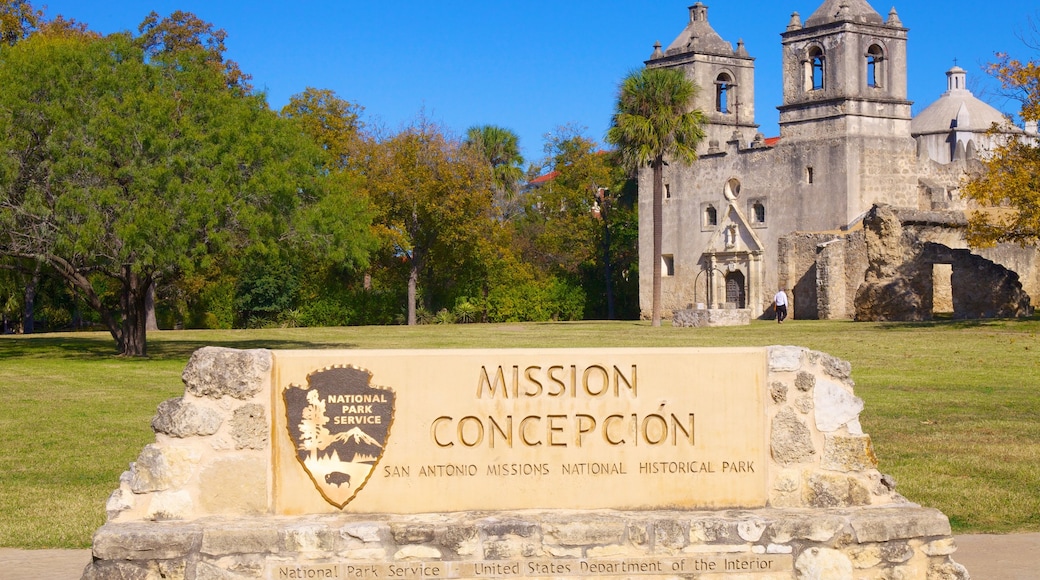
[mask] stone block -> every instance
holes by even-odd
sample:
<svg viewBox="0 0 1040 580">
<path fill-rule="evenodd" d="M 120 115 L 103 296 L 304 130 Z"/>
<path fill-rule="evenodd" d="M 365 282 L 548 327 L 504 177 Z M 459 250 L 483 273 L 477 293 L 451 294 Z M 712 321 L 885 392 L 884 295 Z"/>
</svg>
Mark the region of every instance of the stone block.
<svg viewBox="0 0 1040 580">
<path fill-rule="evenodd" d="M 870 505 L 871 499 L 870 492 L 864 484 L 856 478 L 840 474 L 816 473 L 809 477 L 806 493 L 806 506 L 817 508 L 826 508 L 860 506 Z"/>
<path fill-rule="evenodd" d="M 201 506 L 206 513 L 215 514 L 257 514 L 266 512 L 268 508 L 267 491 L 268 465 L 262 456 L 232 456 L 214 460 L 201 471 L 198 486 L 198 495 Z"/>
<path fill-rule="evenodd" d="M 164 401 L 158 405 L 156 414 L 151 423 L 152 428 L 155 432 L 178 438 L 198 436 L 208 436 L 216 433 L 223 421 L 223 416 L 216 411 L 185 400 L 182 396 Z"/>
<path fill-rule="evenodd" d="M 145 446 L 133 466 L 130 487 L 134 493 L 143 493 L 166 490 L 180 487 L 187 483 L 194 473 L 200 459 L 200 454 L 194 449 L 150 444 Z"/>
<path fill-rule="evenodd" d="M 819 543 L 831 541 L 846 526 L 846 519 L 840 516 L 823 513 L 802 512 L 797 514 L 792 514 L 773 523 L 765 535 L 771 543 L 780 544 L 787 544 L 795 540 L 806 540 Z"/>
<path fill-rule="evenodd" d="M 112 561 L 147 560 L 169 560 L 183 557 L 197 549 L 202 540 L 202 527 L 182 523 L 172 524 L 148 522 L 114 525 L 106 524 L 97 531 L 93 538 L 93 555 L 95 559 Z"/>
<path fill-rule="evenodd" d="M 784 407 L 774 418 L 771 425 L 770 444 L 772 458 L 781 465 L 786 466 L 796 463 L 808 462 L 815 458 L 816 452 L 812 439 L 812 434 L 808 426 L 796 416 L 790 408 Z"/>
<path fill-rule="evenodd" d="M 836 579 L 848 579 L 853 577 L 853 564 L 845 554 L 837 550 L 826 548 L 813 547 L 803 552 L 798 557 L 795 563 L 795 568 L 801 578 Z"/>
<path fill-rule="evenodd" d="M 206 529 L 202 537 L 202 543 L 199 550 L 204 555 L 219 557 L 242 554 L 266 554 L 277 553 L 283 549 L 283 540 L 281 532 L 272 523 L 270 526 L 260 526 L 232 525 L 223 527 Z"/>
<path fill-rule="evenodd" d="M 261 349 L 251 350 L 240 350 L 218 347 L 203 347 L 193 353 L 182 375 L 188 393 L 201 397 L 208 397 L 216 399 L 227 396 L 242 400 L 248 399 L 259 392 L 271 368 L 272 360 L 270 351 Z"/>
<path fill-rule="evenodd" d="M 893 508 L 874 508 L 857 512 L 850 522 L 859 543 L 872 542 L 882 542 L 919 537 L 930 537 L 951 536 L 951 530 L 947 517 L 937 510 L 923 508 L 909 509 Z"/>
<path fill-rule="evenodd" d="M 236 449 L 252 449 L 259 450 L 268 448 L 270 427 L 263 406 L 254 403 L 250 403 L 237 408 L 234 412 L 230 424 L 232 437 L 235 442 Z"/>
<path fill-rule="evenodd" d="M 817 380 L 813 394 L 817 429 L 825 433 L 832 433 L 850 421 L 857 420 L 864 407 L 863 401 L 851 393 L 846 387 L 830 381 L 822 380 Z"/>
<path fill-rule="evenodd" d="M 821 461 L 821 468 L 830 470 L 846 472 L 860 472 L 877 468 L 878 460 L 874 452 L 870 437 L 866 435 L 826 435 L 824 449 Z"/>
<path fill-rule="evenodd" d="M 190 493 L 184 490 L 178 491 L 162 491 L 151 495 L 146 517 L 155 521 L 188 519 L 192 516 L 194 505 Z"/>
<path fill-rule="evenodd" d="M 806 352 L 805 348 L 792 346 L 773 346 L 769 348 L 769 372 L 790 372 L 797 371 L 801 368 L 802 360 L 802 355 Z"/>
<path fill-rule="evenodd" d="M 796 374 L 795 385 L 798 390 L 802 392 L 810 392 L 815 386 L 815 376 L 810 373 L 802 371 Z"/>
<path fill-rule="evenodd" d="M 782 382 L 777 381 L 770 384 L 770 395 L 773 402 L 779 404 L 785 402 L 787 398 L 787 394 L 788 386 Z"/>
<path fill-rule="evenodd" d="M 418 545 L 407 545 L 398 550 L 393 556 L 393 560 L 439 560 L 442 556 L 442 552 L 438 549 L 434 547 Z"/>
<path fill-rule="evenodd" d="M 593 519 L 579 523 L 543 524 L 543 535 L 548 543 L 554 543 L 565 546 L 580 545 L 590 545 L 620 544 L 623 540 L 625 534 L 626 526 L 624 522 L 613 520 Z"/>
</svg>

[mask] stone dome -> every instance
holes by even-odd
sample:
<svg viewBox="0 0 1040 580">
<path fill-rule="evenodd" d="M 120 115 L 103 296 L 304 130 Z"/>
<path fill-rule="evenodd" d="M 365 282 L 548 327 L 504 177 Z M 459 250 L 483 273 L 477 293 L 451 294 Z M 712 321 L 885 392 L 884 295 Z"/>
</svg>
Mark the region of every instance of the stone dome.
<svg viewBox="0 0 1040 580">
<path fill-rule="evenodd" d="M 911 136 L 954 132 L 986 133 L 994 123 L 1012 129 L 1003 114 L 995 108 L 974 96 L 966 87 L 966 70 L 955 66 L 946 73 L 948 81 L 948 89 L 943 95 L 913 118 L 911 124 Z"/>
<path fill-rule="evenodd" d="M 885 24 L 881 15 L 872 8 L 866 0 L 826 0 L 805 22 L 805 27 L 810 27 L 837 22 L 849 21 L 876 24 Z"/>
</svg>

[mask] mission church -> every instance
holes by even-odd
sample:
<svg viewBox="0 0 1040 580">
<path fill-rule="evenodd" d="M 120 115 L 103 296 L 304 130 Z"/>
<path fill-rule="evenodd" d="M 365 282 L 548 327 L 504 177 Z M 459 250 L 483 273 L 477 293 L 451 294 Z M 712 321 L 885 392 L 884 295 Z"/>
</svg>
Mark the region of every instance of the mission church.
<svg viewBox="0 0 1040 580">
<path fill-rule="evenodd" d="M 754 60 L 740 41 L 735 48 L 716 33 L 708 22 L 708 7 L 699 2 L 689 8 L 689 24 L 668 47 L 657 44 L 645 66 L 679 68 L 700 87 L 694 106 L 705 114 L 705 136 L 694 164 L 673 163 L 665 167 L 662 263 L 662 304 L 665 314 L 688 308 L 740 308 L 757 317 L 770 315 L 773 295 L 778 288 L 787 288 L 796 318 L 854 318 L 862 307 L 864 275 L 871 266 L 863 231 L 873 207 L 893 207 L 905 226 L 937 243 L 917 251 L 916 260 L 928 251 L 929 280 L 924 283 L 924 319 L 944 300 L 937 295 L 968 266 L 1008 271 L 1000 284 L 1017 284 L 1036 299 L 1040 291 L 1040 263 L 1035 249 L 1001 247 L 984 251 L 968 249 L 963 237 L 963 202 L 956 193 L 966 172 L 982 170 L 980 160 L 999 138 L 987 133 L 995 123 L 1014 138 L 1037 139 L 1037 126 L 1015 127 L 997 110 L 973 96 L 966 86 L 966 71 L 956 66 L 947 71 L 947 92 L 913 118 L 907 94 L 907 31 L 894 8 L 884 18 L 864 0 L 827 0 L 804 21 L 795 12 L 781 35 L 783 100 L 779 108 L 780 137 L 764 138 L 755 122 Z M 652 174 L 646 169 L 639 175 L 640 301 L 643 317 L 648 317 L 652 303 Z M 930 279 L 932 266 L 944 282 Z M 954 303 L 964 293 L 953 287 Z M 975 314 L 1008 314 L 984 309 Z"/>
</svg>

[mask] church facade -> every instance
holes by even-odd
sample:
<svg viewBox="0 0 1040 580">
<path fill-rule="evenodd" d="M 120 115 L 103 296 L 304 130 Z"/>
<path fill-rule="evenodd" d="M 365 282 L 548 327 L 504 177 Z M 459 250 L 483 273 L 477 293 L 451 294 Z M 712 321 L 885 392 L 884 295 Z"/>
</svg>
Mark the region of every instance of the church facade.
<svg viewBox="0 0 1040 580">
<path fill-rule="evenodd" d="M 752 316 L 767 316 L 777 288 L 790 289 L 795 317 L 819 317 L 814 266 L 789 255 L 784 239 L 796 232 L 832 233 L 836 238 L 862 228 L 862 220 L 875 204 L 918 209 L 963 209 L 956 192 L 965 171 L 973 170 L 991 142 L 985 134 L 994 121 L 1004 122 L 1000 113 L 972 96 L 964 86 L 965 72 L 956 68 L 948 72 L 949 91 L 915 120 L 907 94 L 907 31 L 894 8 L 884 19 L 864 0 L 826 0 L 807 20 L 794 13 L 781 36 L 783 97 L 779 138 L 765 139 L 755 122 L 754 61 L 741 42 L 734 48 L 710 27 L 707 7 L 699 2 L 690 8 L 688 25 L 668 47 L 656 45 L 646 67 L 678 67 L 701 88 L 694 106 L 704 112 L 706 136 L 692 165 L 673 163 L 665 168 L 662 264 L 662 305 L 665 312 L 694 307 L 750 309 Z M 652 177 L 648 169 L 640 173 L 640 302 L 644 317 L 650 313 L 652 296 Z M 1033 260 L 1027 264 L 1026 284 L 1040 287 L 1040 277 Z M 851 317 L 851 308 L 839 308 L 829 317 Z M 856 279 L 849 283 L 854 295 Z"/>
</svg>

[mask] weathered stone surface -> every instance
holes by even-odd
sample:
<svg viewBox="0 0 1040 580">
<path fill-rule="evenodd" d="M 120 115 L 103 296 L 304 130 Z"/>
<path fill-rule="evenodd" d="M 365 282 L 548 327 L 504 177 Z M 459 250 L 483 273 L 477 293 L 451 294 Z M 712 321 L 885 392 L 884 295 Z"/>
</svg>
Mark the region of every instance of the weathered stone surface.
<svg viewBox="0 0 1040 580">
<path fill-rule="evenodd" d="M 243 525 L 239 523 L 233 523 L 224 527 L 207 529 L 203 535 L 200 550 L 202 554 L 219 557 L 242 554 L 265 554 L 278 552 L 283 543 L 280 531 L 273 525 Z"/>
<path fill-rule="evenodd" d="M 625 534 L 626 525 L 622 522 L 615 520 L 587 520 L 580 523 L 572 523 L 543 526 L 543 534 L 547 541 L 551 540 L 555 543 L 565 546 L 589 544 L 620 544 Z"/>
<path fill-rule="evenodd" d="M 958 563 L 949 561 L 931 565 L 928 570 L 927 580 L 969 580 L 970 576 L 965 567 Z"/>
<path fill-rule="evenodd" d="M 142 493 L 165 490 L 182 486 L 189 480 L 198 464 L 201 455 L 194 449 L 150 444 L 145 446 L 133 466 L 130 487 L 134 493 Z"/>
<path fill-rule="evenodd" d="M 929 556 L 944 556 L 953 554 L 957 549 L 955 541 L 951 538 L 943 538 L 943 539 L 930 542 L 922 546 L 921 551 Z"/>
<path fill-rule="evenodd" d="M 267 512 L 267 481 L 268 473 L 267 464 L 262 457 L 254 456 L 231 456 L 214 460 L 201 472 L 198 487 L 201 507 L 209 514 L 252 514 Z"/>
<path fill-rule="evenodd" d="M 740 538 L 750 543 L 757 542 L 768 527 L 768 522 L 759 518 L 752 518 L 742 521 L 737 524 L 737 531 Z"/>
<path fill-rule="evenodd" d="M 774 403 L 781 403 L 786 402 L 788 386 L 782 382 L 777 382 L 770 383 L 770 395 Z"/>
<path fill-rule="evenodd" d="M 814 408 L 814 402 L 812 396 L 808 394 L 802 394 L 793 401 L 792 405 L 802 414 L 809 414 Z"/>
<path fill-rule="evenodd" d="M 859 569 L 868 569 L 876 567 L 882 562 L 881 547 L 875 543 L 863 546 L 852 546 L 847 550 L 847 554 L 854 568 Z"/>
<path fill-rule="evenodd" d="M 812 514 L 808 512 L 804 512 L 797 515 L 781 519 L 772 524 L 766 535 L 773 544 L 788 544 L 795 540 L 806 540 L 814 542 L 828 542 L 838 534 L 847 525 L 846 518 L 824 512 Z"/>
<path fill-rule="evenodd" d="M 823 454 L 820 465 L 824 469 L 846 472 L 858 472 L 877 468 L 878 461 L 873 449 L 870 437 L 865 435 L 854 436 L 840 435 L 826 435 Z"/>
<path fill-rule="evenodd" d="M 340 529 L 340 533 L 341 537 L 354 539 L 366 543 L 374 543 L 382 541 L 384 534 L 390 535 L 390 531 L 388 526 L 372 523 L 352 523 L 344 526 Z"/>
<path fill-rule="evenodd" d="M 937 510 L 918 508 L 912 511 L 898 508 L 875 508 L 858 512 L 851 523 L 858 543 L 881 542 L 918 537 L 929 537 L 950 536 L 951 530 L 947 517 Z"/>
<path fill-rule="evenodd" d="M 838 474 L 816 473 L 809 477 L 807 489 L 807 502 L 811 507 L 820 508 L 863 506 L 871 504 L 870 493 L 866 486 L 856 478 Z"/>
<path fill-rule="evenodd" d="M 829 433 L 835 431 L 847 423 L 857 419 L 864 406 L 863 401 L 851 393 L 841 385 L 827 380 L 818 380 L 813 393 L 816 423 L 817 429 L 825 433 Z"/>
<path fill-rule="evenodd" d="M 281 530 L 281 544 L 284 551 L 300 553 L 307 553 L 327 551 L 332 551 L 336 548 L 337 535 L 334 530 L 323 524 L 317 523 L 313 524 L 300 524 L 287 527 Z"/>
<path fill-rule="evenodd" d="M 433 547 L 417 545 L 408 545 L 397 551 L 393 556 L 394 560 L 418 560 L 439 559 L 442 555 L 441 551 Z"/>
<path fill-rule="evenodd" d="M 750 325 L 751 319 L 751 311 L 747 309 L 678 309 L 673 311 L 672 316 L 673 327 L 717 327 Z"/>
<path fill-rule="evenodd" d="M 813 444 L 811 432 L 806 424 L 789 408 L 783 408 L 772 421 L 770 440 L 772 458 L 778 463 L 785 466 L 808 461 L 814 458 L 816 451 Z"/>
<path fill-rule="evenodd" d="M 655 540 L 655 545 L 670 549 L 680 549 L 688 543 L 687 532 L 678 521 L 669 519 L 655 522 L 653 527 Z"/>
<path fill-rule="evenodd" d="M 232 436 L 236 445 L 236 449 L 266 449 L 269 441 L 269 423 L 262 405 L 251 403 L 236 408 L 230 423 Z"/>
<path fill-rule="evenodd" d="M 106 512 L 109 519 L 116 517 L 121 512 L 133 508 L 135 504 L 135 500 L 134 495 L 131 491 L 121 486 L 113 491 L 106 502 Z"/>
<path fill-rule="evenodd" d="M 949 265 L 954 318 L 1028 317 L 1032 312 L 1029 295 L 1024 291 L 1018 273 L 964 248 L 957 248 L 930 241 L 922 233 L 939 228 L 963 230 L 964 212 L 922 212 L 879 204 L 874 206 L 864 219 L 869 264 L 864 282 L 856 292 L 855 313 L 856 320 L 902 320 L 907 321 L 931 319 L 935 304 L 934 268 L 936 264 Z"/>
<path fill-rule="evenodd" d="M 690 524 L 690 543 L 694 544 L 699 543 L 712 543 L 738 537 L 735 528 L 734 523 L 722 518 L 693 519 Z"/>
<path fill-rule="evenodd" d="M 801 369 L 801 358 L 806 349 L 801 347 L 789 346 L 773 346 L 769 348 L 769 370 L 772 372 L 792 372 Z"/>
<path fill-rule="evenodd" d="M 193 502 L 190 495 L 187 491 L 180 491 L 163 491 L 151 495 L 146 517 L 157 521 L 186 519 L 193 513 Z"/>
<path fill-rule="evenodd" d="M 157 412 L 151 423 L 152 428 L 155 432 L 179 438 L 198 436 L 207 436 L 216 433 L 223 421 L 222 415 L 216 411 L 185 400 L 182 396 L 163 401 L 158 407 Z"/>
<path fill-rule="evenodd" d="M 853 567 L 849 558 L 840 551 L 826 548 L 818 548 L 814 547 L 803 552 L 796 560 L 795 567 L 801 578 L 810 579 L 830 580 L 851 579 L 853 574 Z"/>
<path fill-rule="evenodd" d="M 815 376 L 807 372 L 801 371 L 796 376 L 795 385 L 798 390 L 802 392 L 809 392 L 815 387 Z"/>
<path fill-rule="evenodd" d="M 899 564 L 907 562 L 913 558 L 914 554 L 914 549 L 905 541 L 894 541 L 881 544 L 880 554 L 883 560 L 888 563 Z"/>
<path fill-rule="evenodd" d="M 833 378 L 840 380 L 847 380 L 851 378 L 851 365 L 848 361 L 822 353 L 820 355 L 822 365 L 826 373 Z"/>
<path fill-rule="evenodd" d="M 199 397 L 209 397 L 218 399 L 224 396 L 228 396 L 244 400 L 258 393 L 271 367 L 272 360 L 270 351 L 261 349 L 253 350 L 239 350 L 217 347 L 205 347 L 193 353 L 182 375 L 187 391 Z"/>
<path fill-rule="evenodd" d="M 130 560 L 169 560 L 179 558 L 197 550 L 202 538 L 202 527 L 194 524 L 181 522 L 175 523 L 136 522 L 116 525 L 109 524 L 103 525 L 93 536 L 93 554 L 95 558 L 111 561 Z"/>
</svg>

